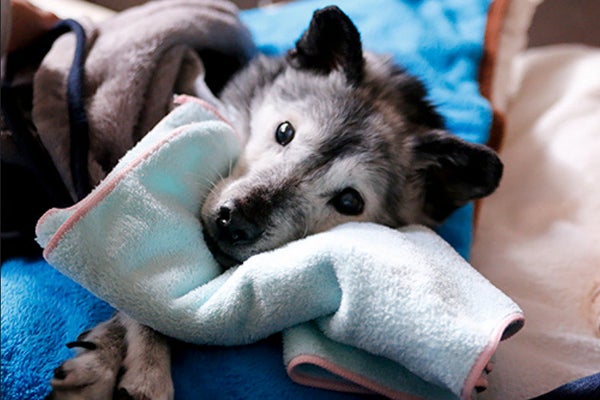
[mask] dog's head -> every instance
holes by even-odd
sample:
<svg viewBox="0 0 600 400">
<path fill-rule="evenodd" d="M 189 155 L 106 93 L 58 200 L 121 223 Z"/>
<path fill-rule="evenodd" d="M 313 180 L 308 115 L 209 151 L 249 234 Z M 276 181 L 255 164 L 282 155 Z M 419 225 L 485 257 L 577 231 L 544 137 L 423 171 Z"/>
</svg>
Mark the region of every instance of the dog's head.
<svg viewBox="0 0 600 400">
<path fill-rule="evenodd" d="M 444 131 L 444 121 L 427 100 L 423 85 L 385 58 L 363 53 L 359 33 L 349 18 L 336 7 L 328 7 L 315 13 L 308 29 L 284 59 L 259 58 L 232 80 L 222 95 L 227 114 L 247 140 L 240 158 L 228 177 L 216 185 L 203 206 L 202 219 L 209 242 L 233 260 L 242 261 L 252 255 L 348 221 L 369 221 L 396 227 L 411 223 L 434 225 L 440 222 L 459 206 L 490 193 L 498 186 L 503 166 L 494 152 L 484 146 L 468 143 Z"/>
</svg>

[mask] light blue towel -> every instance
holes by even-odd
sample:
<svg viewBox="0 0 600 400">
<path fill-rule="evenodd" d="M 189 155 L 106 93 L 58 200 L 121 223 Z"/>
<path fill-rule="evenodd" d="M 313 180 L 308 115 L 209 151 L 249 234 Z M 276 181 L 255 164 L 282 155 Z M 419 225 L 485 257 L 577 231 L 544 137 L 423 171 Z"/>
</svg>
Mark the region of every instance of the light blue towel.
<svg viewBox="0 0 600 400">
<path fill-rule="evenodd" d="M 397 230 L 369 223 L 351 223 L 289 244 L 283 248 L 254 256 L 239 267 L 222 272 L 203 242 L 198 213 L 212 182 L 227 172 L 239 151 L 239 142 L 230 126 L 206 104 L 196 99 L 180 98 L 181 104 L 121 160 L 115 169 L 88 197 L 69 209 L 51 210 L 39 221 L 36 234 L 50 264 L 120 310 L 167 335 L 192 343 L 222 345 L 251 343 L 285 329 L 285 360 L 290 376 L 300 382 L 342 390 L 356 390 L 358 386 L 396 398 L 406 393 L 416 396 L 443 398 L 468 397 L 501 338 L 512 335 L 523 324 L 520 308 L 474 270 L 444 240 L 427 228 L 415 226 Z"/>
</svg>

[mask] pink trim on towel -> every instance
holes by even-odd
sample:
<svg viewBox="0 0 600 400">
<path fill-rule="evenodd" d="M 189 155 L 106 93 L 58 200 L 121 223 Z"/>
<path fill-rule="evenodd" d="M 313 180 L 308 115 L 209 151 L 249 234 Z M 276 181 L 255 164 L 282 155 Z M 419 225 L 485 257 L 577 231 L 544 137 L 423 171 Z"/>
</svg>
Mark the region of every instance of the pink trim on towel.
<svg viewBox="0 0 600 400">
<path fill-rule="evenodd" d="M 159 142 L 148 151 L 135 158 L 129 165 L 129 166 L 113 177 L 108 181 L 102 183 L 100 188 L 96 191 L 91 196 L 87 196 L 79 202 L 66 209 L 69 210 L 75 209 L 74 213 L 66 220 L 54 234 L 43 252 L 43 255 L 45 259 L 54 249 L 62 238 L 66 231 L 70 230 L 77 222 L 106 197 L 129 172 L 156 152 L 161 147 L 170 140 L 181 133 L 187 126 L 183 126 L 172 131 L 169 135 Z M 43 215 L 38 222 L 39 226 L 48 216 L 62 210 L 56 209 L 52 209 Z"/>
<path fill-rule="evenodd" d="M 38 220 L 36 224 L 35 232 L 39 231 L 38 230 L 38 227 L 43 224 L 46 219 L 52 215 L 61 211 L 67 211 L 73 209 L 77 206 L 77 203 L 73 205 L 68 207 L 62 208 L 53 208 L 46 211 Z"/>
<path fill-rule="evenodd" d="M 341 366 L 317 356 L 308 354 L 302 354 L 292 359 L 287 366 L 288 376 L 295 382 L 303 385 L 338 391 L 365 394 L 380 393 L 392 399 L 403 400 L 422 400 L 418 396 L 396 391 L 372 381 L 365 377 L 345 369 Z M 471 398 L 471 394 L 476 385 L 488 382 L 483 375 L 484 370 L 491 371 L 490 361 L 498 346 L 500 341 L 508 338 L 518 331 L 524 322 L 524 316 L 520 313 L 514 313 L 505 318 L 492 333 L 488 344 L 478 357 L 464 382 L 461 398 L 467 400 Z M 338 381 L 302 374 L 295 369 L 302 364 L 314 365 L 342 378 L 347 381 Z M 516 329 L 507 332 L 507 328 L 514 324 L 518 324 Z"/>
<path fill-rule="evenodd" d="M 340 366 L 318 356 L 307 354 L 303 354 L 293 358 L 289 363 L 287 367 L 288 376 L 295 382 L 303 385 L 331 390 L 362 394 L 382 394 L 392 399 L 399 400 L 423 400 L 423 398 L 401 392 L 395 391 L 385 386 L 383 386 L 365 377 L 345 369 Z M 347 382 L 341 381 L 329 380 L 324 378 L 316 377 L 300 373 L 295 369 L 302 364 L 306 364 L 315 365 L 325 370 L 346 380 Z"/>
<path fill-rule="evenodd" d="M 469 400 L 473 390 L 481 379 L 484 370 L 490 362 L 491 358 L 496 351 L 500 341 L 508 338 L 518 331 L 524 325 L 524 316 L 520 313 L 515 313 L 508 316 L 502 321 L 491 335 L 490 340 L 484 350 L 481 352 L 466 378 L 463 387 L 461 398 L 465 400 Z M 507 328 L 514 324 L 518 324 L 517 329 L 511 330 L 507 332 Z"/>
<path fill-rule="evenodd" d="M 180 105 L 187 103 L 195 103 L 212 112 L 217 117 L 231 126 L 231 123 L 211 104 L 204 100 L 197 97 L 186 95 L 176 95 L 173 100 L 174 103 Z"/>
<path fill-rule="evenodd" d="M 158 151 L 166 143 L 170 141 L 177 136 L 189 126 L 185 125 L 173 130 L 159 142 L 151 148 L 131 161 L 128 166 L 117 174 L 101 184 L 96 191 L 91 192 L 92 194 L 87 196 L 76 204 L 65 209 L 52 209 L 48 211 L 38 220 L 37 225 L 43 224 L 43 221 L 51 215 L 66 210 L 75 210 L 71 216 L 66 220 L 54 234 L 43 251 L 43 256 L 46 260 L 49 255 L 54 249 L 64 234 L 74 226 L 77 222 L 106 197 L 129 172 Z M 209 104 L 197 98 L 199 104 L 207 108 L 212 114 L 213 110 Z M 228 121 L 221 118 L 217 112 L 215 116 L 230 125 Z M 191 101 L 193 98 L 189 96 L 185 96 Z"/>
<path fill-rule="evenodd" d="M 240 142 L 240 144 L 244 142 L 242 135 L 237 131 L 232 123 L 220 113 L 214 105 L 200 98 L 187 95 L 175 95 L 173 102 L 179 105 L 192 102 L 200 105 L 204 108 L 210 111 L 217 117 L 230 126 Z"/>
</svg>

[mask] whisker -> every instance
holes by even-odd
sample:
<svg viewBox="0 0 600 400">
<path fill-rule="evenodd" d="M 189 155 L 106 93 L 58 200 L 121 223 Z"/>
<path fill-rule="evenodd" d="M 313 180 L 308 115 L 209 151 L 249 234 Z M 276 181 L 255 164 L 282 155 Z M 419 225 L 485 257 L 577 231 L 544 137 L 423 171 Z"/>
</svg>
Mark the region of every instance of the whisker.
<svg viewBox="0 0 600 400">
<path fill-rule="evenodd" d="M 304 232 L 302 238 L 306 238 L 308 235 L 309 227 L 308 223 L 306 219 L 304 219 L 304 226 L 305 224 Z"/>
<path fill-rule="evenodd" d="M 224 179 L 222 175 L 217 171 L 213 169 L 213 175 L 217 175 L 218 179 L 211 179 L 204 177 L 202 177 L 203 182 L 205 183 L 208 188 L 208 195 L 212 194 L 215 190 L 215 189 L 219 182 L 223 180 Z"/>
<path fill-rule="evenodd" d="M 221 173 L 216 169 L 211 169 L 207 175 L 211 176 L 215 176 L 218 178 L 216 179 L 211 179 L 205 176 L 201 176 L 200 178 L 203 185 L 204 186 L 208 188 L 208 195 L 211 195 L 215 190 L 220 181 L 224 180 L 225 179 Z"/>
</svg>

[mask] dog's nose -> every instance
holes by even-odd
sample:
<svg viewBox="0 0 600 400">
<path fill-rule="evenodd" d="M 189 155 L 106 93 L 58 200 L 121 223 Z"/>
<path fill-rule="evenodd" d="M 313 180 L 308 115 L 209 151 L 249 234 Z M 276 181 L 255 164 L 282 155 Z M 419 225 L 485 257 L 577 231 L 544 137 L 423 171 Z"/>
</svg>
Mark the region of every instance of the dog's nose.
<svg viewBox="0 0 600 400">
<path fill-rule="evenodd" d="M 218 239 L 233 243 L 244 242 L 253 242 L 261 233 L 260 228 L 246 217 L 240 207 L 238 207 L 232 202 L 227 202 L 220 207 L 215 221 L 218 232 Z"/>
</svg>

